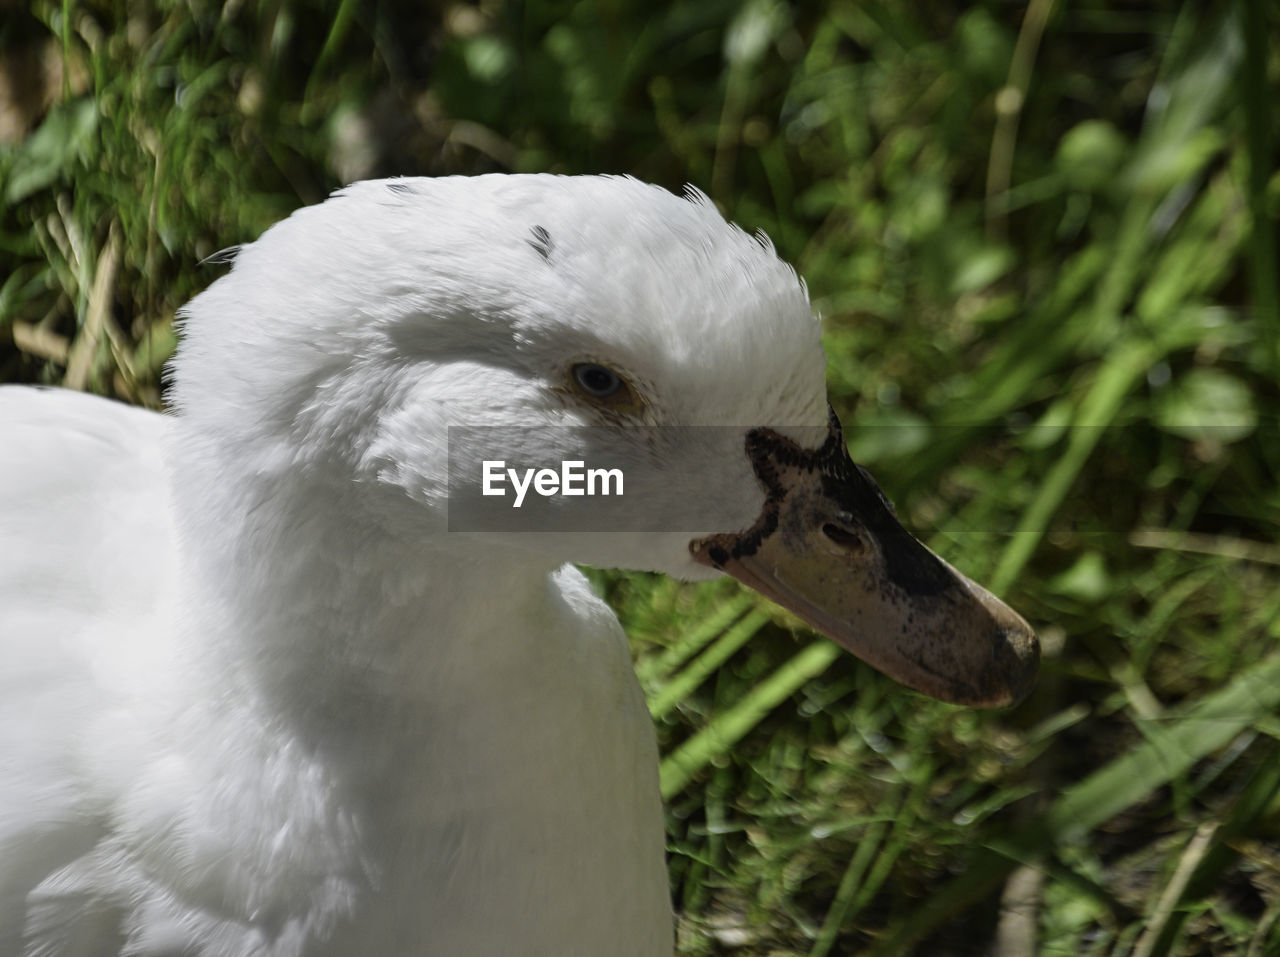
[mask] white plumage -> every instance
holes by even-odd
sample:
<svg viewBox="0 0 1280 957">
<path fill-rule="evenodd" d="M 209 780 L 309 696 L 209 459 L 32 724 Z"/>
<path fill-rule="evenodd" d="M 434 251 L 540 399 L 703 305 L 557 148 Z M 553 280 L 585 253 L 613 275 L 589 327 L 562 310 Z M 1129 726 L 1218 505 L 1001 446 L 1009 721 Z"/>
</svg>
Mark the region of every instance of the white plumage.
<svg viewBox="0 0 1280 957">
<path fill-rule="evenodd" d="M 617 620 L 566 560 L 700 575 L 685 534 L 552 536 L 537 542 L 443 532 L 447 425 L 611 422 L 560 389 L 568 367 L 583 358 L 607 363 L 644 385 L 649 423 L 825 425 L 823 357 L 802 286 L 767 247 L 726 224 L 702 197 L 681 198 L 628 179 L 536 177 L 369 181 L 297 213 L 239 252 L 232 271 L 187 308 L 167 418 L 78 394 L 3 388 L 0 406 L 0 954 L 49 955 L 663 955 L 672 952 L 654 738 Z M 764 499 L 747 463 L 699 461 L 696 449 L 665 478 L 680 495 L 705 497 L 709 533 L 750 526 Z"/>
<path fill-rule="evenodd" d="M 618 621 L 568 562 L 657 570 L 692 579 L 724 569 L 779 600 L 904 682 L 951 700 L 996 704 L 1024 691 L 1035 671 L 1035 640 L 1022 620 L 905 535 L 868 475 L 851 464 L 826 404 L 819 330 L 801 283 L 766 243 L 727 225 L 700 194 L 682 198 L 623 177 L 496 176 L 360 183 L 295 214 L 237 253 L 232 270 L 186 308 L 167 417 L 72 393 L 0 388 L 0 957 L 423 955 L 430 957 L 663 957 L 673 951 L 654 736 Z M 656 531 L 609 534 L 447 532 L 447 431 L 450 425 L 597 425 L 593 440 L 631 459 Z M 513 454 L 583 458 L 579 430 L 544 429 L 513 438 Z M 636 425 L 728 426 L 729 445 L 681 429 L 654 447 Z M 627 391 L 595 395 L 614 373 Z"/>
</svg>

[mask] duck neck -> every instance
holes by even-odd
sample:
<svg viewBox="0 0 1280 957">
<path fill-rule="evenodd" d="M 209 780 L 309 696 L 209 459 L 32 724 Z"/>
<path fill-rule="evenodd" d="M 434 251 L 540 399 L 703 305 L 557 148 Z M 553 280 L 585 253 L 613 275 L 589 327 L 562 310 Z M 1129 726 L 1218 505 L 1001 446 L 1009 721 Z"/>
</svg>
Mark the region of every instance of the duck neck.
<svg viewBox="0 0 1280 957">
<path fill-rule="evenodd" d="M 293 481 L 254 507 L 228 511 L 207 483 L 201 509 L 185 512 L 187 607 L 194 679 L 184 753 L 195 755 L 209 817 L 253 812 L 234 832 L 227 860 L 249 859 L 284 833 L 308 835 L 286 881 L 273 872 L 273 887 L 327 888 L 340 873 L 372 916 L 335 945 L 333 952 L 403 953 L 431 938 L 438 953 L 498 952 L 519 934 L 529 953 L 559 953 L 556 943 L 587 933 L 582 953 L 604 953 L 617 939 L 657 941 L 645 952 L 668 953 L 669 919 L 653 731 L 618 622 L 592 594 L 581 575 L 529 550 L 498 547 L 433 527 L 388 524 L 353 491 Z"/>
<path fill-rule="evenodd" d="M 246 509 L 238 522 L 219 507 L 188 513 L 183 541 L 200 547 L 184 550 L 196 585 L 190 596 L 205 674 L 235 686 L 225 691 L 254 699 L 272 721 L 283 721 L 320 747 L 331 748 L 354 734 L 352 748 L 368 735 L 399 727 L 409 732 L 436 712 L 471 696 L 500 694 L 505 682 L 519 680 L 530 659 L 545 652 L 527 625 L 554 615 L 556 563 L 524 550 L 512 550 L 445 531 L 441 521 L 421 520 L 389 531 L 352 489 L 295 481 L 258 500 L 272 506 Z"/>
</svg>

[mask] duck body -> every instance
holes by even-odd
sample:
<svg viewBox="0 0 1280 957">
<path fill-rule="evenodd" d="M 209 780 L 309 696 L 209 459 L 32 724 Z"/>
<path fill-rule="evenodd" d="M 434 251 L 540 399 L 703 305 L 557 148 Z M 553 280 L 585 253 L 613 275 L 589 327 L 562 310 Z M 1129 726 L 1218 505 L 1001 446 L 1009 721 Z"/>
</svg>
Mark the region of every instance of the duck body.
<svg viewBox="0 0 1280 957">
<path fill-rule="evenodd" d="M 5 604 L 0 729 L 6 757 L 0 821 L 0 954 L 198 954 L 217 955 L 481 954 L 507 952 L 515 940 L 527 954 L 670 954 L 671 930 L 653 732 L 616 619 L 576 570 L 505 561 L 485 549 L 463 556 L 381 542 L 360 551 L 360 533 L 338 527 L 326 564 L 338 553 L 361 571 L 328 577 L 305 562 L 292 570 L 308 583 L 270 609 L 224 608 L 207 594 L 176 600 L 187 565 L 179 552 L 162 449 L 177 421 L 79 394 L 2 389 L 0 419 L 29 426 L 17 430 L 28 494 L 41 507 L 8 512 L 29 518 L 40 553 L 6 551 L 4 588 L 27 599 Z M 228 651 L 261 639 L 268 622 L 276 648 L 293 625 L 301 646 L 328 649 L 312 661 L 295 660 L 269 685 Z M 201 644 L 184 641 L 186 600 L 206 602 L 225 618 L 224 647 L 201 625 Z M 343 592 L 378 596 L 376 620 L 343 620 Z M 69 476 L 68 456 L 89 471 Z M 93 475 L 92 496 L 77 486 Z"/>
<path fill-rule="evenodd" d="M 983 704 L 1020 694 L 1035 667 L 1027 625 L 903 533 L 871 480 L 850 463 L 826 403 L 822 346 L 803 286 L 767 243 L 729 226 L 706 200 L 614 177 L 489 176 L 359 183 L 293 215 L 238 252 L 232 270 L 186 308 L 167 416 L 54 390 L 0 390 L 0 957 L 309 957 L 358 954 L 660 957 L 673 951 L 654 735 L 618 620 L 569 562 L 661 571 L 691 580 L 727 571 L 790 604 L 861 654 L 863 603 L 897 636 L 897 611 L 935 624 L 904 651 L 872 640 L 871 661 L 928 692 Z M 656 520 L 648 531 L 477 533 L 449 528 L 451 427 L 504 426 L 513 458 L 584 459 L 606 450 L 635 465 L 631 480 Z M 654 433 L 665 426 L 715 426 L 724 443 L 687 428 Z M 821 607 L 833 586 L 845 597 Z"/>
<path fill-rule="evenodd" d="M 554 230 L 560 180 L 509 182 L 443 181 L 468 193 L 468 204 L 371 185 L 303 214 L 239 257 L 233 283 L 217 284 L 189 313 L 184 347 L 192 368 L 174 391 L 179 413 L 166 417 L 63 391 L 0 389 L 3 471 L 0 727 L 6 738 L 0 804 L 0 954 L 264 954 L 671 954 L 672 936 L 654 734 L 616 617 L 560 557 L 444 532 L 440 435 L 448 422 L 486 420 L 488 393 L 517 378 L 456 383 L 451 340 L 492 334 L 499 359 L 526 295 L 491 288 L 459 240 L 478 231 L 443 219 L 511 216 L 508 208 L 542 204 Z M 413 371 L 367 379 L 358 365 L 394 349 Z M 375 446 L 393 441 L 397 415 L 420 419 L 399 463 Z M 406 293 L 422 302 L 385 306 L 388 263 L 399 255 Z M 526 220 L 507 237 L 513 253 L 537 267 Z M 444 271 L 438 247 L 453 245 L 460 268 Z M 468 301 L 427 285 L 468 283 Z M 359 346 L 351 329 L 385 325 Z M 405 460 L 420 454 L 430 463 L 408 476 Z M 238 356 L 247 340 L 275 355 Z M 357 232 L 389 207 L 391 221 Z M 331 405 L 307 408 L 317 394 L 333 396 Z M 564 251 L 573 229 L 554 231 Z M 482 344 L 465 364 L 490 358 Z"/>
</svg>

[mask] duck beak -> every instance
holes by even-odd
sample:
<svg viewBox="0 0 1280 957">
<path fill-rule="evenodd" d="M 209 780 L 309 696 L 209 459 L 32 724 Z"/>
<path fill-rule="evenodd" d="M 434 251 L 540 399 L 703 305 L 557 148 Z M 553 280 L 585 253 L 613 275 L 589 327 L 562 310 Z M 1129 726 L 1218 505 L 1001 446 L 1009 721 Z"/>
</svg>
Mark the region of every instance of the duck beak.
<svg viewBox="0 0 1280 957">
<path fill-rule="evenodd" d="M 1027 622 L 1005 604 L 927 549 L 903 528 L 872 476 L 849 458 L 838 421 L 832 411 L 829 437 L 817 451 L 807 450 L 777 432 L 761 428 L 748 433 L 747 452 L 768 496 L 757 524 L 740 533 L 715 535 L 689 544 L 695 560 L 721 570 L 783 606 L 869 664 L 912 689 L 947 702 L 976 706 L 1003 706 L 1022 699 L 1034 683 L 1040 655 L 1038 640 Z"/>
</svg>

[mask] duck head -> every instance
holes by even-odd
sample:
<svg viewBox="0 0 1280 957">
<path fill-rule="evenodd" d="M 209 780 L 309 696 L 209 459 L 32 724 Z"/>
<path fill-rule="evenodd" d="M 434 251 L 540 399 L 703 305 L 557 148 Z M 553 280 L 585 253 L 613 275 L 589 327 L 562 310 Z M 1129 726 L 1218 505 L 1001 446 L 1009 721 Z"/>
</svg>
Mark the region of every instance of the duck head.
<svg viewBox="0 0 1280 957">
<path fill-rule="evenodd" d="M 990 707 L 1020 699 L 1034 679 L 1039 651 L 1033 631 L 1017 614 L 924 547 L 904 529 L 870 474 L 849 459 L 840 426 L 827 402 L 820 332 L 803 284 L 763 237 L 751 237 L 729 224 L 696 192 L 683 197 L 620 177 L 487 176 L 360 183 L 292 216 L 238 254 L 233 269 L 189 308 L 173 399 L 188 418 L 187 487 L 210 500 L 238 484 L 201 475 L 199 447 L 226 442 L 258 499 L 307 482 L 342 486 L 341 509 L 382 535 L 528 554 L 532 561 L 657 570 L 690 580 L 727 573 L 787 608 L 864 660 L 909 687 L 947 701 Z M 615 526 L 452 531 L 450 461 L 465 443 L 457 430 L 480 428 L 507 436 L 501 458 L 512 466 L 606 460 L 623 466 L 632 512 Z M 217 389 L 218 403 L 192 401 L 197 392 Z"/>
</svg>

